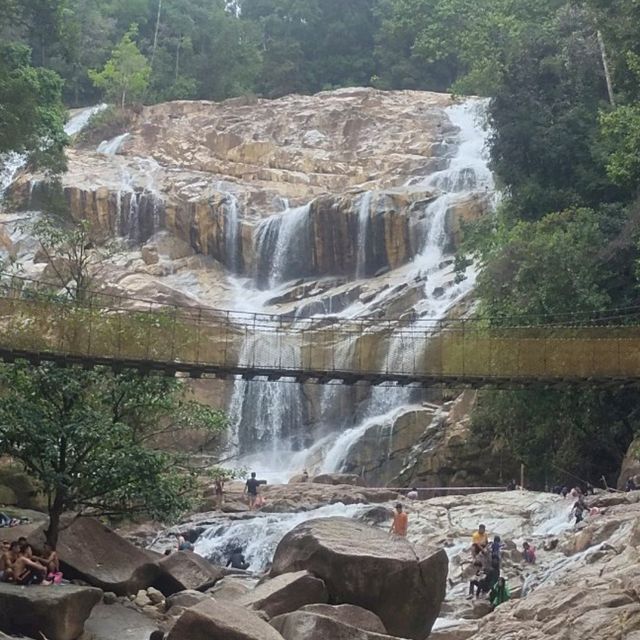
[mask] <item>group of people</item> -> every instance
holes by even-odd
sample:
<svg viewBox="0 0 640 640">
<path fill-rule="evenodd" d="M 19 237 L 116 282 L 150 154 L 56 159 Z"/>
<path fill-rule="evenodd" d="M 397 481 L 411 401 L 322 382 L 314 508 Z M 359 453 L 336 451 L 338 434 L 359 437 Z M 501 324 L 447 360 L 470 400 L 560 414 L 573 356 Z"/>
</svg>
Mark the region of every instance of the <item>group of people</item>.
<svg viewBox="0 0 640 640">
<path fill-rule="evenodd" d="M 58 555 L 52 547 L 45 543 L 42 555 L 37 556 L 26 538 L 21 537 L 11 542 L 4 540 L 2 544 L 2 549 L 0 555 L 0 581 L 22 586 L 59 584 L 62 580 Z"/>
<path fill-rule="evenodd" d="M 500 576 L 502 551 L 504 547 L 499 536 L 495 536 L 491 543 L 484 524 L 480 524 L 477 530 L 473 533 L 471 546 L 473 574 L 469 583 L 468 599 L 477 598 L 488 594 L 489 600 L 493 609 L 510 599 L 510 592 L 505 578 Z"/>
<path fill-rule="evenodd" d="M 259 493 L 259 486 L 268 484 L 266 480 L 257 480 L 255 472 L 252 472 L 250 477 L 246 481 L 243 493 L 246 497 L 250 510 L 260 509 L 264 504 L 264 500 Z M 224 489 L 227 477 L 221 474 L 215 477 L 214 482 L 214 487 L 216 507 L 220 511 L 224 502 Z M 306 470 L 305 475 L 308 477 Z"/>
</svg>

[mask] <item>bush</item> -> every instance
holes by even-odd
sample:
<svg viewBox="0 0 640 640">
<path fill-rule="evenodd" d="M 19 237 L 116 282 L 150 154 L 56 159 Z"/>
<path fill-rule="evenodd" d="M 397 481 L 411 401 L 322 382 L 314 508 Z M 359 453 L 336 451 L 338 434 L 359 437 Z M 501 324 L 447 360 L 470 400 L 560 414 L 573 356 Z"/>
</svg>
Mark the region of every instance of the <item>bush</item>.
<svg viewBox="0 0 640 640">
<path fill-rule="evenodd" d="M 135 112 L 131 109 L 122 109 L 111 105 L 110 107 L 93 115 L 89 121 L 86 128 L 80 133 L 77 139 L 77 145 L 84 147 L 94 147 L 104 140 L 109 140 L 124 133 L 130 128 L 135 116 Z"/>
</svg>

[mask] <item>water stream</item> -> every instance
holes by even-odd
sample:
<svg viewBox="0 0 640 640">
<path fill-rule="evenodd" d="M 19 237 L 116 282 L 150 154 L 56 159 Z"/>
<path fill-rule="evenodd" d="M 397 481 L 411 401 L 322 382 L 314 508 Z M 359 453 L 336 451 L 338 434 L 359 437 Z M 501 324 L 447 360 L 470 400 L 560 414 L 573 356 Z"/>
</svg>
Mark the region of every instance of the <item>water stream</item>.
<svg viewBox="0 0 640 640">
<path fill-rule="evenodd" d="M 327 385 L 321 391 L 317 411 L 320 423 L 315 428 L 316 438 L 309 437 L 309 399 L 302 384 L 239 380 L 235 383 L 230 413 L 233 430 L 233 445 L 243 464 L 258 468 L 261 474 L 281 481 L 307 467 L 312 470 L 337 471 L 342 468 L 351 448 L 372 425 L 384 425 L 392 434 L 393 420 L 399 410 L 422 398 L 419 390 L 389 386 L 375 387 L 358 405 L 353 390 L 338 384 Z M 412 368 L 414 358 L 424 355 L 416 352 L 412 332 L 422 328 L 421 319 L 442 319 L 451 307 L 470 292 L 475 280 L 475 271 L 469 268 L 467 280 L 455 284 L 451 273 L 449 217 L 453 207 L 473 197 L 493 198 L 494 186 L 486 150 L 488 132 L 484 127 L 486 104 L 484 100 L 471 99 L 448 108 L 447 113 L 455 129 L 449 144 L 454 150 L 448 167 L 424 178 L 420 184 L 440 193 L 425 209 L 424 247 L 405 270 L 405 282 L 418 282 L 424 290 L 414 309 L 415 322 L 399 323 L 386 339 L 386 358 L 378 366 L 398 370 Z M 263 295 L 256 296 L 254 305 L 247 304 L 248 291 L 239 287 L 245 309 L 264 314 L 265 294 L 275 297 L 286 282 L 309 275 L 310 235 L 310 204 L 268 216 L 257 228 L 255 239 L 257 257 L 254 282 Z M 371 210 L 374 194 L 368 191 L 358 201 L 358 225 L 356 278 L 366 275 L 367 244 L 370 240 Z M 391 287 L 367 303 L 357 300 L 336 314 L 319 312 L 314 318 L 331 322 L 368 315 L 373 307 L 395 294 Z M 335 347 L 335 367 L 350 368 L 354 353 L 354 339 L 345 339 Z M 245 344 L 242 353 L 255 355 L 257 349 L 278 349 L 267 340 L 261 344 Z M 335 407 L 346 407 L 338 417 Z"/>
</svg>

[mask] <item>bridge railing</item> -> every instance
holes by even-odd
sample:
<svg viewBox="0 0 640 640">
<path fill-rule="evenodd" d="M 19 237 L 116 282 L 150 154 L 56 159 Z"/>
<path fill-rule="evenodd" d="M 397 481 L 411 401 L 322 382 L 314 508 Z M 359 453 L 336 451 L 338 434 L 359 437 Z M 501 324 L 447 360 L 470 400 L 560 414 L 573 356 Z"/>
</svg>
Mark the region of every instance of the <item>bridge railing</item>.
<svg viewBox="0 0 640 640">
<path fill-rule="evenodd" d="M 48 298 L 19 296 L 0 298 L 0 351 L 63 356 L 89 360 L 97 358 L 118 363 L 135 362 L 197 366 L 234 373 L 248 372 L 258 375 L 316 374 L 329 378 L 332 373 L 411 382 L 428 378 L 451 379 L 459 378 L 544 379 L 632 378 L 640 376 L 640 326 L 541 327 L 489 329 L 476 323 L 451 323 L 436 331 L 433 325 L 388 320 L 363 322 L 338 319 L 308 322 L 257 315 L 249 316 L 203 308 L 161 307 L 133 308 L 87 304 L 71 304 Z"/>
</svg>

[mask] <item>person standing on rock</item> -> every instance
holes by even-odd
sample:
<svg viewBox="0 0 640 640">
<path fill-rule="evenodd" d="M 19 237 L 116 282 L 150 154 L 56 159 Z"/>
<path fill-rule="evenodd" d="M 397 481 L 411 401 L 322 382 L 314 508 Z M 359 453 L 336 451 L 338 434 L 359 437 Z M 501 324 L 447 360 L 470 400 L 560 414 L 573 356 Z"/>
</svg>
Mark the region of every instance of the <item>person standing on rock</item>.
<svg viewBox="0 0 640 640">
<path fill-rule="evenodd" d="M 477 531 L 472 534 L 472 544 L 476 545 L 482 549 L 484 549 L 489 545 L 488 535 L 484 524 L 480 524 Z"/>
<path fill-rule="evenodd" d="M 216 509 L 221 510 L 224 499 L 224 492 L 225 478 L 222 474 L 216 477 L 214 485 L 215 491 Z"/>
<path fill-rule="evenodd" d="M 401 503 L 397 503 L 390 531 L 390 534 L 394 534 L 401 537 L 406 537 L 408 529 L 408 514 L 403 510 L 403 506 Z"/>
<path fill-rule="evenodd" d="M 254 510 L 258 499 L 258 489 L 261 484 L 266 484 L 266 481 L 256 479 L 256 473 L 252 472 L 250 478 L 246 482 L 244 490 L 248 497 L 248 502 L 250 510 Z"/>
</svg>

